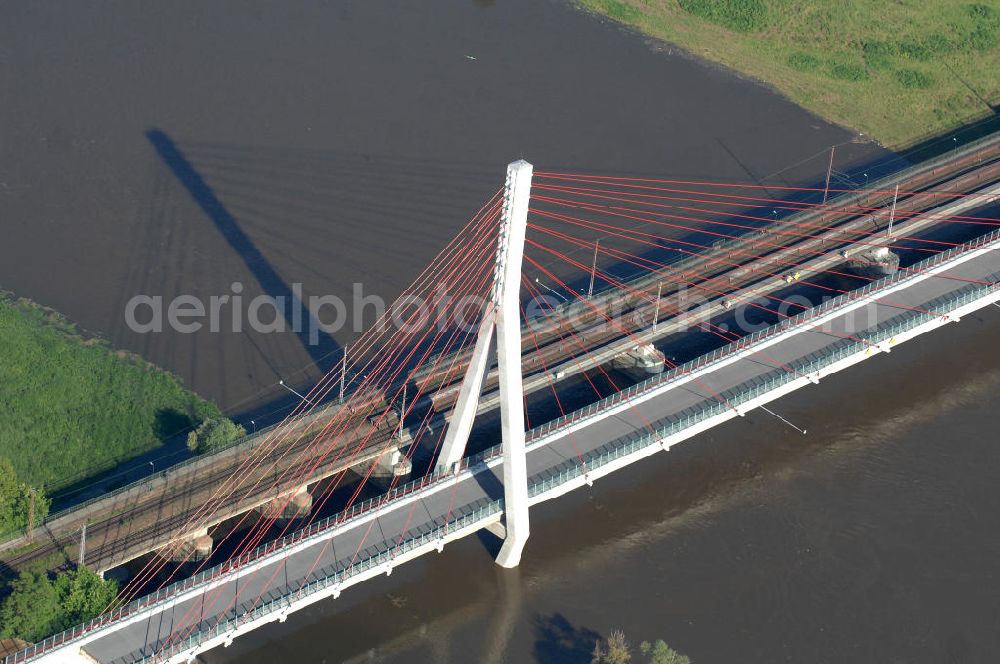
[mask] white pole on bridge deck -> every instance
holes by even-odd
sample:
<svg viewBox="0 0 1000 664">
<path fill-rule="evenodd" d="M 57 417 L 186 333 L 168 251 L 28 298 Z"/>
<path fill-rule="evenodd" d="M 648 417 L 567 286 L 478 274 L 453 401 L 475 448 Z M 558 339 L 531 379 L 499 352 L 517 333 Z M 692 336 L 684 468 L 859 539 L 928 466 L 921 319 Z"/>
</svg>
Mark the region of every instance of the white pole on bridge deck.
<svg viewBox="0 0 1000 664">
<path fill-rule="evenodd" d="M 895 212 L 896 210 L 898 197 L 899 183 L 895 187 L 894 197 L 891 209 L 887 233 L 887 237 L 891 238 Z"/>
<path fill-rule="evenodd" d="M 283 387 L 288 391 L 300 398 L 300 400 L 304 401 L 310 405 L 315 406 L 313 402 L 306 397 L 284 383 L 283 379 L 279 380 L 279 385 Z"/>
<path fill-rule="evenodd" d="M 654 332 L 657 328 L 658 324 L 658 319 L 660 311 L 660 307 L 662 291 L 662 281 L 659 281 L 658 288 L 654 313 L 653 328 Z"/>
<path fill-rule="evenodd" d="M 830 150 L 830 154 L 823 198 L 822 204 L 826 204 L 828 197 L 834 159 L 835 147 L 837 146 L 832 146 Z"/>
<path fill-rule="evenodd" d="M 402 391 L 402 395 L 397 434 L 397 439 L 401 440 L 403 436 L 403 422 L 406 412 L 407 390 L 407 384 L 404 383 Z"/>
<path fill-rule="evenodd" d="M 594 288 L 597 262 L 600 241 L 599 239 L 595 241 L 594 252 L 587 295 L 588 299 L 592 297 Z"/>
</svg>

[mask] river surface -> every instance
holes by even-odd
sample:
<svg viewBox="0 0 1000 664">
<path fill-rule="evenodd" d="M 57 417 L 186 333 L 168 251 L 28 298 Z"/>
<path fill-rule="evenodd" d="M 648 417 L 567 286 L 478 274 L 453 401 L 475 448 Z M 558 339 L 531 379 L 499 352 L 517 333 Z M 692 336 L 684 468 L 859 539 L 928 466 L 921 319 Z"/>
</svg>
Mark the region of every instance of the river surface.
<svg viewBox="0 0 1000 664">
<path fill-rule="evenodd" d="M 186 384 L 238 417 L 287 396 L 277 381 L 307 388 L 357 335 L 348 328 L 314 348 L 293 334 L 234 333 L 230 324 L 216 332 L 139 334 L 125 324 L 125 305 L 136 295 L 207 298 L 232 294 L 231 283 L 241 282 L 245 303 L 259 293 L 281 294 L 300 282 L 305 296 L 332 294 L 349 301 L 354 282 L 391 302 L 503 182 L 506 163 L 524 156 L 542 169 L 742 182 L 821 183 L 830 146 L 838 143 L 837 168 L 844 171 L 888 156 L 878 147 L 809 114 L 766 88 L 551 0 L 406 2 L 341 0 L 335 3 L 185 2 L 145 7 L 130 3 L 5 3 L 0 31 L 3 101 L 0 107 L 0 220 L 0 287 L 38 301 L 179 375 Z"/>
<path fill-rule="evenodd" d="M 179 375 L 186 384 L 239 416 L 274 408 L 284 394 L 277 380 L 305 387 L 354 335 L 339 332 L 319 352 L 291 333 L 136 334 L 124 322 L 125 303 L 136 295 L 225 295 L 238 280 L 248 297 L 302 282 L 305 294 L 349 295 L 354 281 L 391 300 L 501 184 L 505 163 L 522 156 L 546 169 L 747 182 L 810 184 L 823 180 L 828 147 L 837 143 L 837 170 L 860 172 L 887 153 L 803 111 L 765 87 L 551 0 L 401 2 L 342 0 L 335 3 L 4 3 L 0 35 L 0 287 L 32 298 Z M 207 662 L 586 662 L 594 639 L 622 627 L 633 641 L 663 638 L 698 662 L 985 662 L 1000 652 L 1000 463 L 997 404 L 1000 391 L 999 310 L 992 309 L 779 401 L 776 410 L 810 432 L 805 436 L 758 412 L 532 512 L 533 532 L 520 569 L 504 572 L 492 564 L 487 544 L 471 537 L 394 572 L 204 656 Z"/>
</svg>

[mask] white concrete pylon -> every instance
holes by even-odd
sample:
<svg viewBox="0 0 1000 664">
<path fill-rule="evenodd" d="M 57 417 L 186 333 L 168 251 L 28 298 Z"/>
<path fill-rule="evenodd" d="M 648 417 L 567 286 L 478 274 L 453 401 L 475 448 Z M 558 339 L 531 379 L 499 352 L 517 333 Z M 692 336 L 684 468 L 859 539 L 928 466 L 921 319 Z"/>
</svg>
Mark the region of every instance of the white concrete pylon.
<svg viewBox="0 0 1000 664">
<path fill-rule="evenodd" d="M 496 561 L 505 568 L 517 566 L 529 533 L 523 392 L 521 365 L 520 291 L 523 252 L 533 167 L 527 161 L 519 160 L 508 165 L 492 293 L 479 328 L 477 340 L 456 403 L 438 462 L 438 470 L 451 470 L 463 457 L 476 413 L 484 379 L 488 368 L 489 349 L 495 332 L 496 338 L 504 467 L 505 539 Z"/>
<path fill-rule="evenodd" d="M 501 224 L 497 271 L 502 274 L 503 280 L 498 285 L 497 346 L 503 454 L 504 509 L 506 536 L 496 562 L 505 568 L 518 566 L 525 543 L 529 536 L 529 512 L 527 483 L 520 318 L 520 294 L 522 262 L 533 168 L 528 162 L 521 160 L 508 165 L 504 206 Z"/>
<path fill-rule="evenodd" d="M 478 332 L 478 336 L 448 427 L 437 464 L 438 470 L 447 470 L 452 468 L 462 459 L 476 414 L 483 383 L 488 365 L 488 359 L 496 323 L 495 313 L 496 309 L 494 302 L 490 300 L 487 304 Z"/>
</svg>

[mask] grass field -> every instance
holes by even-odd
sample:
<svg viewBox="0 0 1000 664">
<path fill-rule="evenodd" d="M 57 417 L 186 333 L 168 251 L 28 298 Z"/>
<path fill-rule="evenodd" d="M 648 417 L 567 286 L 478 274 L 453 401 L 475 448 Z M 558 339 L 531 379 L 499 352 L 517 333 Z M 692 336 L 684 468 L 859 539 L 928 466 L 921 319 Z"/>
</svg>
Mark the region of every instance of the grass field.
<svg viewBox="0 0 1000 664">
<path fill-rule="evenodd" d="M 36 487 L 58 485 L 68 479 L 82 479 L 91 470 L 100 469 L 158 446 L 162 441 L 207 417 L 220 415 L 217 407 L 183 388 L 176 378 L 128 354 L 115 351 L 102 341 L 83 337 L 57 313 L 0 292 L 0 457 L 10 458 L 19 479 Z"/>
<path fill-rule="evenodd" d="M 765 0 L 578 0 L 582 6 L 771 84 L 794 101 L 825 118 L 861 131 L 888 147 L 898 149 L 993 113 L 1000 98 L 1000 0 Z"/>
</svg>

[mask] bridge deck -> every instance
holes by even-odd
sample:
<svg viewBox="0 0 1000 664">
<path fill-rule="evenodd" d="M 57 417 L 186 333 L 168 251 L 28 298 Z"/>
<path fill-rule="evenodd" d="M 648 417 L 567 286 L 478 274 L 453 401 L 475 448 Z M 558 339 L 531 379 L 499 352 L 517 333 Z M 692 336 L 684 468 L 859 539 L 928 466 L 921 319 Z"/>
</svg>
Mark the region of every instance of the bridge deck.
<svg viewBox="0 0 1000 664">
<path fill-rule="evenodd" d="M 968 280 L 903 276 L 869 297 L 883 297 L 894 304 L 874 303 L 862 309 L 846 302 L 821 314 L 823 318 L 756 340 L 756 354 L 738 349 L 697 370 L 663 375 L 634 397 L 530 439 L 527 461 L 533 503 L 553 497 L 583 483 L 585 472 L 593 478 L 611 471 L 598 469 L 644 435 L 647 446 L 673 436 L 678 441 L 729 417 L 805 384 L 806 376 L 840 369 L 832 365 L 850 356 L 859 361 L 879 347 L 884 350 L 890 334 L 905 338 L 905 330 L 920 324 L 944 324 L 944 315 L 966 305 L 981 306 L 985 298 L 995 299 L 997 288 L 974 283 L 977 279 L 994 283 L 1000 270 L 1000 253 L 992 246 L 939 265 L 943 275 Z M 87 654 L 104 663 L 141 661 L 166 647 L 178 656 L 220 641 L 247 613 L 251 621 L 307 596 L 329 596 L 333 584 L 351 585 L 353 577 L 387 572 L 392 559 L 405 560 L 406 554 L 498 521 L 502 508 L 502 468 L 498 457 L 396 499 L 384 507 L 361 514 L 290 547 L 285 558 L 265 557 L 237 575 L 222 575 L 205 586 L 180 593 L 119 621 L 114 631 L 107 630 L 83 645 Z M 808 326 L 823 319 L 822 330 Z M 587 459 L 586 470 L 580 467 L 579 458 Z M 931 315 L 907 307 L 937 312 Z"/>
</svg>

